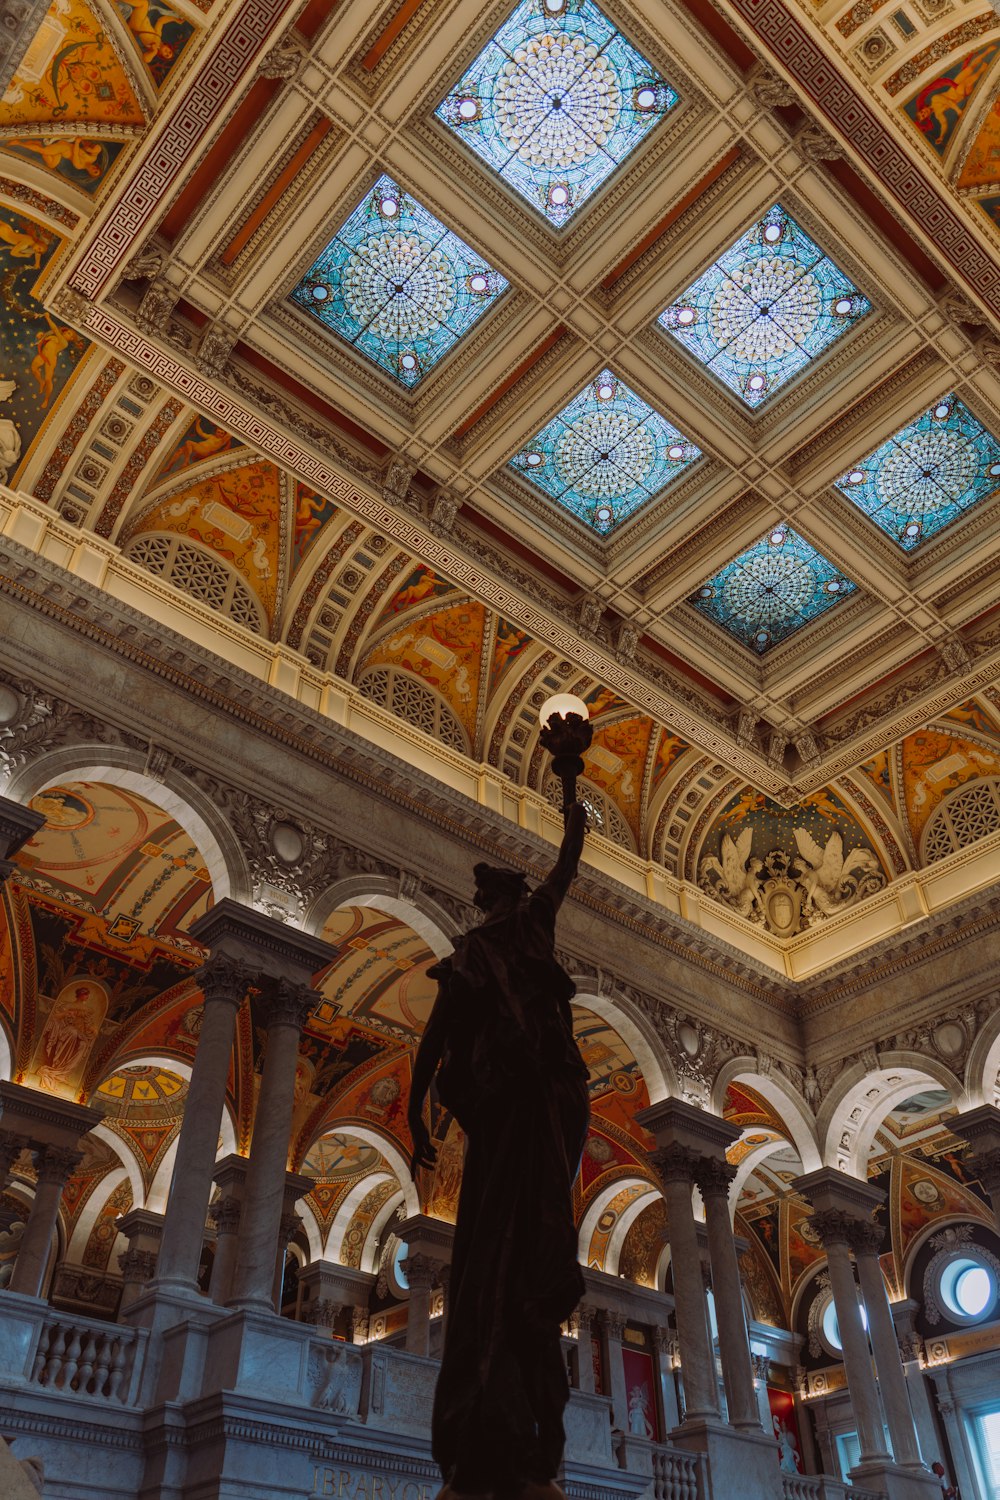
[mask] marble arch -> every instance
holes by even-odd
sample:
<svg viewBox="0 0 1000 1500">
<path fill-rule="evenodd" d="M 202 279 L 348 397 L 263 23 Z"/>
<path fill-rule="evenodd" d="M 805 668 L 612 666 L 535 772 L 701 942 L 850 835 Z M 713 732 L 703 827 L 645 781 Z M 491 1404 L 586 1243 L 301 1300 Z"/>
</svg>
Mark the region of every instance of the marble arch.
<svg viewBox="0 0 1000 1500">
<path fill-rule="evenodd" d="M 993 1105 L 1000 1097 L 1000 1010 L 991 1016 L 973 1040 L 966 1063 L 964 1080 L 970 1106 L 981 1104 Z"/>
<path fill-rule="evenodd" d="M 868 1152 L 880 1123 L 892 1109 L 915 1092 L 927 1087 L 946 1089 L 959 1110 L 967 1106 L 968 1099 L 961 1081 L 942 1062 L 919 1053 L 881 1053 L 879 1069 L 868 1072 L 860 1060 L 846 1069 L 821 1107 L 817 1121 L 824 1164 L 863 1178 Z"/>
<path fill-rule="evenodd" d="M 645 1081 L 651 1104 L 680 1094 L 676 1073 L 663 1044 L 652 1025 L 623 997 L 605 994 L 590 988 L 591 980 L 581 979 L 571 1005 L 588 1009 L 607 1022 L 631 1051 Z"/>
<path fill-rule="evenodd" d="M 133 1206 L 142 1207 L 142 1185 L 134 1158 L 126 1162 L 126 1157 L 132 1158 L 132 1152 L 122 1152 L 117 1139 L 110 1130 L 101 1135 L 101 1126 L 93 1132 L 109 1144 L 114 1144 L 121 1165 L 110 1170 L 91 1194 L 84 1206 L 68 1240 L 65 1253 L 68 1261 L 79 1263 L 94 1227 L 110 1196 L 123 1182 L 128 1181 L 132 1188 Z M 135 1185 L 138 1177 L 138 1193 Z"/>
<path fill-rule="evenodd" d="M 337 1211 L 323 1242 L 322 1255 L 343 1265 L 343 1249 L 344 1237 L 357 1209 L 371 1190 L 383 1183 L 399 1180 L 396 1174 L 387 1172 L 373 1172 L 353 1187 Z M 398 1195 L 394 1195 L 391 1201 L 398 1202 Z M 365 1250 L 369 1240 L 366 1236 Z M 363 1249 L 362 1262 L 365 1258 Z"/>
<path fill-rule="evenodd" d="M 174 820 L 190 835 L 203 857 L 210 876 L 214 901 L 227 897 L 250 904 L 252 900 L 252 882 L 243 851 L 220 811 L 195 784 L 169 766 L 163 782 L 148 775 L 144 755 L 130 748 L 83 744 L 53 750 L 28 763 L 12 777 L 6 795 L 25 804 L 44 789 L 68 780 L 90 781 L 119 786 L 142 795 Z"/>
<path fill-rule="evenodd" d="M 593 1237 L 602 1216 L 612 1202 L 624 1191 L 634 1188 L 643 1190 L 620 1214 L 608 1239 L 604 1254 L 604 1265 L 599 1269 L 608 1270 L 608 1259 L 622 1219 L 637 1204 L 646 1207 L 653 1196 L 659 1196 L 659 1190 L 650 1179 L 636 1174 L 619 1177 L 599 1192 L 588 1206 L 580 1221 L 578 1229 L 578 1254 L 582 1265 L 590 1265 L 589 1255 Z M 634 1219 L 635 1213 L 628 1216 L 628 1225 Z M 620 1244 L 616 1256 L 620 1250 Z"/>
<path fill-rule="evenodd" d="M 11 1080 L 13 1071 L 13 1055 L 10 1035 L 8 1034 L 7 1021 L 5 1016 L 0 1015 L 0 1080 Z"/>
<path fill-rule="evenodd" d="M 306 913 L 304 924 L 306 930 L 319 935 L 335 911 L 352 906 L 373 908 L 404 923 L 423 939 L 435 957 L 442 958 L 453 951 L 453 939 L 459 935 L 458 925 L 429 894 L 419 889 L 405 896 L 400 893 L 399 879 L 374 875 L 349 876 L 330 887 L 317 898 Z"/>
<path fill-rule="evenodd" d="M 744 1057 L 732 1059 L 724 1065 L 716 1077 L 712 1092 L 712 1109 L 720 1115 L 723 1111 L 726 1091 L 731 1083 L 744 1082 L 762 1096 L 775 1110 L 786 1129 L 789 1142 L 797 1149 L 806 1173 L 822 1165 L 817 1125 L 803 1097 L 780 1075 L 762 1074 L 756 1070 L 756 1058 Z"/>
</svg>

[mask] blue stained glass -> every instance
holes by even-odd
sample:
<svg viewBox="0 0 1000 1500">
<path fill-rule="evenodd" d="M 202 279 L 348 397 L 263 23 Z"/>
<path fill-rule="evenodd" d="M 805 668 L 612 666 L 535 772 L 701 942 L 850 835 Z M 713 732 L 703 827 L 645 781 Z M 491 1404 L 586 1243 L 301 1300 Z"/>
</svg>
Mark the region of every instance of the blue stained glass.
<svg viewBox="0 0 1000 1500">
<path fill-rule="evenodd" d="M 871 310 L 871 304 L 777 203 L 658 317 L 659 325 L 749 406 L 756 408 Z"/>
<path fill-rule="evenodd" d="M 557 227 L 564 225 L 678 100 L 678 94 L 615 28 L 591 0 L 523 0 L 436 111 L 436 116 L 486 162 L 500 177 Z"/>
<path fill-rule="evenodd" d="M 549 497 L 604 536 L 667 486 L 701 456 L 701 450 L 682 436 L 672 424 L 645 403 L 610 371 L 605 369 L 558 414 L 511 462 L 511 467 Z"/>
<path fill-rule="evenodd" d="M 947 394 L 836 481 L 836 487 L 907 552 L 951 523 L 975 504 L 1000 489 L 1000 444 L 953 394 Z"/>
<path fill-rule="evenodd" d="M 509 285 L 504 277 L 387 176 L 381 177 L 370 194 L 359 204 L 290 295 L 297 304 L 409 388 L 417 383 L 467 332 Z"/>
<path fill-rule="evenodd" d="M 688 601 L 745 645 L 760 654 L 785 639 L 856 590 L 856 585 L 845 577 L 806 541 L 783 522 L 711 578 Z"/>
</svg>

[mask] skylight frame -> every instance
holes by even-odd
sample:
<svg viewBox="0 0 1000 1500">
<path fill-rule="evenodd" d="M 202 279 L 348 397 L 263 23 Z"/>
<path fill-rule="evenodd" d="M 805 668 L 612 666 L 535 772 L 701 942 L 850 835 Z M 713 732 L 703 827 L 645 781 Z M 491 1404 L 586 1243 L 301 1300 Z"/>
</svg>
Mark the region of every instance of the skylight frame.
<svg viewBox="0 0 1000 1500">
<path fill-rule="evenodd" d="M 836 479 L 833 487 L 907 554 L 946 530 L 1000 490 L 1000 441 L 952 391 L 942 396 Z M 905 503 L 893 504 L 897 495 Z"/>
<path fill-rule="evenodd" d="M 693 358 L 731 396 L 736 396 L 753 414 L 870 315 L 874 305 L 779 200 L 761 215 L 657 316 L 654 327 Z M 784 263 L 777 282 L 761 288 L 768 261 Z M 776 355 L 768 355 L 768 336 L 783 346 Z M 713 321 L 722 334 L 713 334 Z"/>
<path fill-rule="evenodd" d="M 540 215 L 551 229 L 561 230 L 609 180 L 680 101 L 680 93 L 620 31 L 593 0 L 521 0 L 434 111 L 435 120 L 463 143 L 491 173 Z M 517 135 L 516 83 L 525 88 L 521 106 L 528 111 L 521 136 Z M 564 160 L 553 162 L 544 149 L 556 138 L 562 142 Z M 563 45 L 546 47 L 542 39 L 548 37 Z M 580 43 L 591 47 L 592 56 L 583 55 Z M 617 92 L 618 109 L 608 107 Z"/>
<path fill-rule="evenodd" d="M 508 463 L 507 468 L 531 484 L 532 488 L 604 539 L 663 494 L 704 455 L 702 450 L 609 369 L 605 367 L 566 404 Z M 592 484 L 585 489 L 579 486 L 589 478 Z"/>
<path fill-rule="evenodd" d="M 340 342 L 357 351 L 406 390 L 412 390 L 459 344 L 510 289 L 508 279 L 387 173 L 382 173 L 348 215 L 289 294 L 289 300 Z M 431 301 L 435 291 L 455 294 L 451 305 Z M 363 294 L 375 287 L 370 307 L 359 314 Z M 394 312 L 396 330 L 403 328 L 404 337 L 390 337 Z M 389 282 L 389 273 L 400 275 L 401 281 Z M 410 260 L 398 258 L 410 249 Z"/>
<path fill-rule="evenodd" d="M 859 590 L 856 583 L 848 578 L 784 520 L 734 558 L 700 586 L 687 602 L 738 642 L 759 656 L 778 646 Z M 804 572 L 811 576 L 810 592 L 803 602 L 801 588 L 806 582 Z M 773 606 L 780 601 L 784 605 L 776 619 Z"/>
</svg>

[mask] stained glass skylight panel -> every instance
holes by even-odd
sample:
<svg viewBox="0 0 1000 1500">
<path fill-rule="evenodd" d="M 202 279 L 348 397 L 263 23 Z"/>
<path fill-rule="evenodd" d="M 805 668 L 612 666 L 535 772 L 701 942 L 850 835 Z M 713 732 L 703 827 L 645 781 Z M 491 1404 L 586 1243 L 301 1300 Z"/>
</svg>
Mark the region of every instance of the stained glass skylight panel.
<svg viewBox="0 0 1000 1500">
<path fill-rule="evenodd" d="M 511 462 L 512 469 L 601 535 L 607 534 L 667 486 L 701 456 L 701 450 L 608 370 L 604 370 L 559 413 Z"/>
<path fill-rule="evenodd" d="M 871 311 L 871 304 L 783 208 L 777 203 L 660 315 L 658 324 L 750 407 L 756 408 Z"/>
<path fill-rule="evenodd" d="M 910 551 L 1000 488 L 1000 443 L 952 393 L 943 397 L 836 481 L 836 487 L 904 550 Z"/>
<path fill-rule="evenodd" d="M 293 301 L 403 384 L 412 387 L 460 340 L 509 286 L 505 278 L 389 177 L 383 175 L 345 222 L 291 294 Z"/>
<path fill-rule="evenodd" d="M 678 101 L 678 93 L 618 31 L 592 0 L 523 0 L 436 111 L 437 117 L 555 227 L 564 225 Z"/>
<path fill-rule="evenodd" d="M 808 542 L 785 524 L 781 524 L 709 579 L 689 600 L 697 609 L 759 655 L 781 642 L 855 591 L 856 585 L 845 577 Z"/>
</svg>

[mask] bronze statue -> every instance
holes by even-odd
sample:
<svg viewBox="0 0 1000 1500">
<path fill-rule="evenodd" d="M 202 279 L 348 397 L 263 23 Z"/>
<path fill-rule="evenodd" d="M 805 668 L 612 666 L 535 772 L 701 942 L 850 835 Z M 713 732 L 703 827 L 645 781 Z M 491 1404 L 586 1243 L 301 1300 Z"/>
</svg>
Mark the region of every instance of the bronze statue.
<svg viewBox="0 0 1000 1500">
<path fill-rule="evenodd" d="M 583 1294 L 571 1193 L 589 1121 L 587 1071 L 573 1037 L 570 1004 L 575 987 L 554 956 L 555 917 L 575 875 L 586 829 L 586 809 L 577 802 L 567 809 L 565 830 L 556 865 L 544 882 L 531 892 L 519 872 L 477 864 L 475 904 L 486 914 L 482 924 L 457 941 L 455 952 L 429 971 L 439 982 L 438 996 L 416 1056 L 408 1119 L 414 1143 L 413 1168 L 433 1166 L 436 1155 L 421 1111 L 436 1070 L 439 1101 L 454 1115 L 467 1138 L 451 1268 L 447 1331 L 433 1414 L 432 1448 L 445 1480 L 442 1496 L 491 1495 L 497 1500 L 561 1493 L 554 1483 L 564 1447 L 563 1414 L 569 1391 L 559 1332 Z"/>
</svg>

